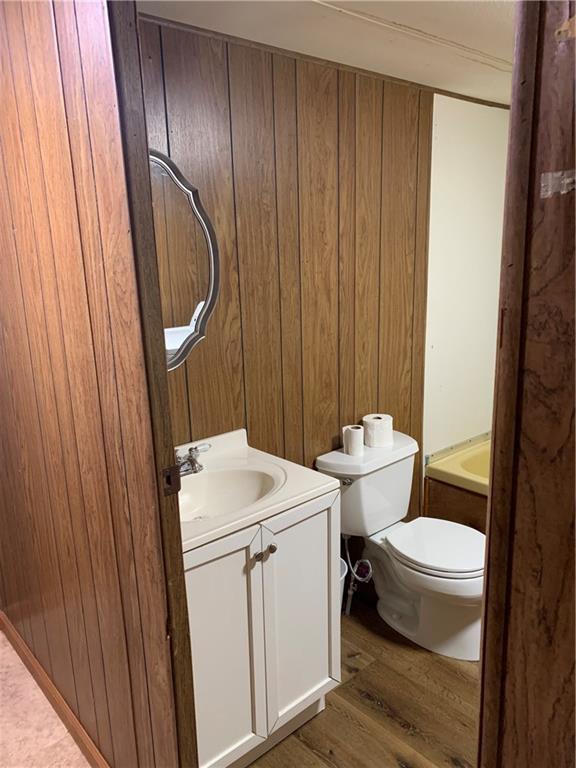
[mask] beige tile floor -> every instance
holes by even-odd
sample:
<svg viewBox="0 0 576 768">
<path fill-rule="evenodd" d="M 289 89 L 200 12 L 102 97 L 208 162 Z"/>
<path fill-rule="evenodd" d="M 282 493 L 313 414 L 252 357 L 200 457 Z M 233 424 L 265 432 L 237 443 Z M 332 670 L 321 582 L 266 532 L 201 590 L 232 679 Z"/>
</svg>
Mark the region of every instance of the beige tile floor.
<svg viewBox="0 0 576 768">
<path fill-rule="evenodd" d="M 0 768 L 87 768 L 88 764 L 70 735 L 34 680 L 13 649 L 2 632 L 0 632 Z"/>
</svg>

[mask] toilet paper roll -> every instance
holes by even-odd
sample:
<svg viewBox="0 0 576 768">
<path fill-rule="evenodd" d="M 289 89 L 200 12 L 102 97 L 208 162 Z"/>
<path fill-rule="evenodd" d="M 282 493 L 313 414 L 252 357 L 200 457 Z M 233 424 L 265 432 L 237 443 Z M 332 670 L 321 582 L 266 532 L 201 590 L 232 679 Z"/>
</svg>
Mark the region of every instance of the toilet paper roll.
<svg viewBox="0 0 576 768">
<path fill-rule="evenodd" d="M 380 414 L 369 414 L 363 417 L 364 435 L 365 444 L 370 447 L 389 447 L 393 445 L 393 419 L 391 415 L 387 414 Z"/>
<path fill-rule="evenodd" d="M 359 425 L 348 425 L 342 428 L 342 437 L 344 453 L 354 456 L 361 456 L 364 452 L 364 428 Z"/>
</svg>

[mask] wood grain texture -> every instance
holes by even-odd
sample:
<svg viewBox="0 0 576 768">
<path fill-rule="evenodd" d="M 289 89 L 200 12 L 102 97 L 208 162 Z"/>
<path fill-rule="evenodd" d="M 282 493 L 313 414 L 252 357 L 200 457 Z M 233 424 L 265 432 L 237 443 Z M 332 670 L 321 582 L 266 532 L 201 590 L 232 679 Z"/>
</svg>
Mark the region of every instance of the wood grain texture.
<svg viewBox="0 0 576 768">
<path fill-rule="evenodd" d="M 76 21 L 73 4 L 56 6 L 61 58 L 65 63 L 63 70 L 63 80 L 67 111 L 70 118 L 71 150 L 77 193 L 83 202 L 78 211 L 81 237 L 85 259 L 86 282 L 91 311 L 91 321 L 100 331 L 94 335 L 94 350 L 102 401 L 103 430 L 107 464 L 116 468 L 110 479 L 110 497 L 115 536 L 119 548 L 129 556 L 120 560 L 118 570 L 120 582 L 127 593 L 137 593 L 137 582 L 133 562 L 133 532 L 129 523 L 130 517 L 125 468 L 121 453 L 122 439 L 117 397 L 113 339 L 113 325 L 109 316 L 105 269 L 104 249 L 109 246 L 104 240 L 98 219 L 99 205 L 95 184 L 98 180 L 89 170 L 98 166 L 92 157 L 88 120 L 90 113 L 85 106 L 86 95 L 82 73 L 73 67 L 74 58 L 79 58 L 81 41 L 76 38 Z M 134 721 L 137 738 L 139 759 L 153 760 L 153 751 L 139 604 L 136 600 L 123 606 L 128 645 L 137 649 L 130 671 L 134 705 Z M 97 143 L 99 138 L 97 127 L 92 126 L 92 142 Z"/>
<path fill-rule="evenodd" d="M 484 533 L 486 532 L 487 507 L 487 497 L 431 478 L 427 477 L 424 480 L 424 495 L 422 513 L 425 516 L 447 520 L 469 526 Z"/>
<path fill-rule="evenodd" d="M 574 766 L 574 243 L 575 233 L 574 192 L 542 199 L 539 182 L 543 171 L 574 168 L 574 39 L 562 44 L 553 34 L 574 12 L 573 2 L 519 3 L 507 181 L 493 441 L 492 480 L 489 520 L 488 580 L 486 598 L 480 765 L 484 767 L 518 764 L 534 767 L 546 764 Z"/>
<path fill-rule="evenodd" d="M 209 323 L 207 336 L 187 363 L 189 401 L 193 434 L 199 438 L 237 428 L 245 424 L 245 403 L 235 218 L 227 56 L 226 46 L 219 41 L 191 36 L 185 32 L 164 27 L 162 31 L 163 56 L 168 132 L 168 144 L 171 156 L 185 175 L 200 191 L 202 201 L 217 232 L 221 266 L 220 296 L 214 314 Z"/>
<path fill-rule="evenodd" d="M 516 430 L 522 325 L 523 290 L 525 263 L 524 254 L 528 237 L 528 207 L 538 43 L 538 33 L 541 3 L 524 3 L 516 21 L 515 66 L 513 79 L 514 105 L 510 115 L 508 158 L 507 162 L 500 295 L 500 309 L 496 365 L 490 477 L 491 481 L 488 512 L 487 569 L 484 607 L 482 660 L 483 664 L 479 767 L 490 768 L 498 765 L 502 722 L 502 689 L 504 674 L 505 617 L 508 611 L 507 577 L 510 559 L 513 517 L 511 512 L 513 503 Z"/>
<path fill-rule="evenodd" d="M 161 39 L 161 31 L 157 25 L 142 22 L 139 27 L 139 33 L 141 52 L 141 70 L 146 108 L 147 131 L 149 147 L 165 154 L 169 153 L 166 118 Z M 172 277 L 166 217 L 164 189 L 155 183 L 152 187 L 153 211 L 159 282 L 162 305 L 162 317 L 164 328 L 176 325 L 173 308 L 172 289 Z M 169 403 L 174 442 L 179 445 L 189 439 L 191 432 L 187 369 L 185 365 L 170 373 L 168 380 L 169 388 Z M 169 183 L 166 179 L 163 186 Z"/>
<path fill-rule="evenodd" d="M 421 90 L 419 98 L 418 137 L 418 155 L 416 201 L 415 264 L 414 271 L 413 304 L 411 400 L 410 413 L 410 433 L 421 447 L 423 443 L 424 382 L 424 368 L 426 325 L 429 224 L 430 216 L 430 193 L 433 117 L 433 94 Z M 413 517 L 418 515 L 422 505 L 422 460 L 415 461 L 409 516 Z"/>
<path fill-rule="evenodd" d="M 272 454 L 284 454 L 281 340 L 276 191 L 272 57 L 265 52 L 241 46 L 228 46 L 232 148 L 234 163 L 234 184 L 244 370 L 246 425 L 255 446 Z M 258 147 L 257 156 L 253 150 Z"/>
<path fill-rule="evenodd" d="M 32 116 L 25 108 L 29 101 L 20 102 L 20 121 L 26 120 L 27 130 L 20 131 L 15 102 L 10 102 L 11 86 L 5 79 L 3 92 L 8 96 L 4 127 L 4 145 L 6 149 L 6 189 L 11 189 L 20 204 L 13 208 L 14 223 L 18 225 L 20 218 L 35 222 L 34 229 L 17 225 L 18 238 L 28 234 L 33 239 L 28 245 L 19 238 L 16 242 L 16 248 L 27 254 L 34 269 L 26 270 L 25 297 L 37 295 L 36 281 L 40 282 L 45 316 L 47 343 L 45 350 L 49 352 L 55 399 L 43 426 L 43 434 L 49 435 L 54 425 L 52 419 L 57 415 L 58 438 L 51 440 L 51 455 L 58 457 L 58 445 L 60 439 L 62 459 L 57 476 L 60 483 L 63 467 L 65 475 L 71 525 L 82 599 L 81 610 L 83 615 L 97 722 L 97 732 L 105 749 L 111 750 L 109 715 L 107 705 L 96 602 L 89 541 L 84 513 L 84 499 L 79 470 L 69 384 L 61 336 L 61 324 L 59 312 L 48 308 L 59 308 L 53 261 L 42 256 L 51 251 L 50 235 L 46 209 L 39 198 L 29 198 L 26 181 L 27 167 L 34 173 L 42 173 L 35 149 Z M 32 642 L 32 634 L 18 627 L 49 673 L 50 665 L 42 656 L 38 641 Z M 41 322 L 37 317 L 37 333 L 40 340 L 45 340 Z M 73 574 L 69 573 L 68 590 L 74 590 Z M 7 488 L 5 499 L 8 505 L 14 494 Z M 65 512 L 61 517 L 61 525 L 65 525 Z M 90 732 L 91 726 L 88 718 L 85 725 Z M 22 585 L 21 600 L 26 592 Z M 73 642 L 82 643 L 81 636 Z M 2 50 L 8 51 L 7 43 Z M 40 306 L 35 299 L 34 306 Z"/>
<path fill-rule="evenodd" d="M 339 446 L 338 399 L 338 243 L 337 142 L 338 98 L 337 75 L 334 69 L 297 61 L 298 164 L 300 177 L 300 248 L 302 291 L 303 378 L 303 411 L 304 417 L 305 463 L 310 465 L 324 449 Z"/>
<path fill-rule="evenodd" d="M 85 5 L 41 3 L 13 3 L 2 8 L 0 61 L 5 114 L 1 130 L 3 194 L 1 208 L 3 310 L 1 314 L 2 382 L 2 459 L 10 480 L 2 482 L 2 559 L 10 563 L 2 608 L 109 765 L 176 765 L 175 726 L 170 659 L 165 634 L 167 612 L 152 443 L 134 266 L 106 6 L 102 1 Z M 11 556 L 15 541 L 19 557 Z"/>
<path fill-rule="evenodd" d="M 49 303 L 49 312 L 60 311 L 62 323 L 57 330 L 66 368 L 73 357 L 77 362 L 68 375 L 75 436 L 82 441 L 77 447 L 84 499 L 87 509 L 86 524 L 90 549 L 98 555 L 92 559 L 98 619 L 102 644 L 111 654 L 110 665 L 121 665 L 111 675 L 128 687 L 125 650 L 106 631 L 123 624 L 107 491 L 97 479 L 97 474 L 106 475 L 102 453 L 97 452 L 102 440 L 97 389 L 91 345 L 78 344 L 78 338 L 90 338 L 91 334 L 76 217 L 58 218 L 58 210 L 75 210 L 74 190 L 58 70 L 59 65 L 54 46 L 51 7 L 47 4 L 20 8 L 15 4 L 9 7 L 9 37 L 13 54 L 13 69 L 21 123 L 28 129 L 22 131 L 28 176 L 34 179 L 45 178 L 45 192 L 39 184 L 30 184 L 29 191 L 36 234 L 40 243 L 39 264 L 46 282 L 50 284 L 55 303 Z M 23 36 L 26 30 L 37 42 L 40 35 L 46 38 L 33 50 L 46 52 L 43 64 L 28 51 L 28 61 L 20 59 L 27 51 Z M 114 749 L 130 760 L 130 726 L 123 737 L 118 734 Z M 53 248 L 55 253 L 76 253 L 76 260 L 70 259 L 65 272 L 56 270 Z M 46 88 L 39 88 L 40 66 L 50 75 Z M 131 713 L 131 703 L 120 699 L 121 711 Z M 104 662 L 105 677 L 110 685 L 110 671 Z M 66 655 L 56 651 L 55 658 L 65 659 Z M 53 677 L 60 683 L 52 668 Z"/>
<path fill-rule="evenodd" d="M 9 371 L 18 357 L 24 377 L 30 380 L 22 387 L 18 385 L 17 370 L 11 371 L 14 377 L 9 385 L 13 390 L 9 416 L 16 420 L 12 428 L 31 435 L 29 446 L 20 444 L 12 457 L 7 455 L 9 467 L 16 461 L 20 466 L 16 491 L 28 523 L 37 518 L 30 531 L 28 551 L 38 564 L 34 569 L 32 577 L 37 598 L 35 609 L 40 615 L 32 621 L 32 631 L 42 663 L 47 664 L 71 705 L 75 705 L 76 697 L 72 666 L 68 654 L 61 656 L 56 652 L 59 646 L 70 647 L 64 612 L 65 605 L 54 551 L 51 500 L 40 490 L 47 485 L 47 475 L 42 456 L 43 449 L 37 410 L 36 389 L 31 367 L 32 361 L 37 362 L 36 343 L 28 350 L 24 298 L 19 273 L 21 268 L 17 250 L 18 244 L 13 241 L 6 250 L 5 273 L 2 283 L 14 302 L 13 337 L 5 339 L 7 364 Z M 35 120 L 24 24 L 21 6 L 15 5 L 5 9 L 4 20 L 8 48 L 4 51 L 2 68 L 6 94 L 14 97 L 9 103 L 14 113 L 7 116 L 9 136 L 4 133 L 3 140 L 7 155 L 13 145 L 22 152 L 16 110 L 21 109 L 25 121 L 33 130 Z M 5 218 L 10 233 L 23 222 L 19 211 L 10 214 L 6 199 Z M 20 161 L 5 159 L 7 173 L 23 167 L 23 159 L 20 154 Z M 53 615 L 50 611 L 49 594 L 54 594 L 57 605 Z M 24 347 L 20 352 L 9 346 L 16 341 Z M 11 78 L 9 73 L 10 61 L 15 62 L 14 71 Z M 38 159 L 38 144 L 34 143 L 36 153 L 30 161 Z M 33 472 L 33 466 L 37 463 L 41 471 Z M 16 207 L 14 201 L 10 200 L 12 211 Z M 5 313 L 11 312 L 6 302 Z M 10 216 L 15 223 L 10 226 Z M 11 524 L 17 524 L 17 517 Z"/>
<path fill-rule="evenodd" d="M 357 84 L 355 76 L 350 73 L 338 72 L 339 100 L 338 168 L 339 178 L 339 316 L 339 416 L 341 427 L 353 423 L 356 419 L 355 385 L 356 381 L 355 370 L 356 353 L 355 351 L 356 283 L 356 90 Z"/>
<path fill-rule="evenodd" d="M 538 179 L 549 169 L 573 169 L 575 165 L 574 124 L 574 39 L 567 45 L 559 45 L 552 35 L 574 12 L 573 2 L 543 3 L 537 111 L 534 116 L 533 167 L 529 203 L 531 212 L 524 287 L 524 336 L 521 357 L 521 409 L 517 426 L 517 469 L 507 654 L 502 741 L 502 765 L 520 757 L 524 764 L 535 766 L 552 758 L 557 765 L 574 765 L 574 585 L 574 293 L 575 193 L 541 200 Z M 531 690 L 540 690 L 537 702 L 531 701 Z M 533 671 L 527 680 L 525 668 Z"/>
<path fill-rule="evenodd" d="M 76 204 L 73 172 L 67 134 L 66 117 L 59 78 L 59 64 L 54 40 L 44 60 L 29 56 L 29 60 L 38 134 L 38 141 L 47 198 L 46 208 L 56 263 L 59 254 L 75 254 L 75 258 L 69 258 L 66 271 L 55 269 L 62 322 L 62 333 L 68 372 L 81 475 L 86 505 L 86 518 L 91 549 L 101 636 L 106 684 L 108 689 L 115 682 L 120 685 L 118 696 L 107 698 L 111 722 L 125 716 L 127 725 L 124 733 L 111 731 L 115 759 L 128 762 L 137 759 L 132 703 L 129 693 L 130 682 L 118 564 L 116 557 L 111 495 L 99 479 L 108 475 L 102 420 L 99 406 L 99 388 L 94 346 L 77 343 L 79 339 L 91 338 L 92 330 L 81 245 L 79 223 L 76 217 L 61 217 L 58 210 L 73 211 Z M 31 5 L 23 6 L 23 15 L 28 17 L 30 33 L 38 51 L 54 38 L 49 4 L 41 4 L 35 14 Z"/>
<path fill-rule="evenodd" d="M 402 87 L 386 83 L 384 89 L 382 184 L 382 215 L 380 321 L 380 373 L 378 397 L 379 410 L 393 414 L 395 429 L 406 433 L 410 430 L 413 314 L 415 257 L 416 203 L 419 93 L 416 89 Z"/>
<path fill-rule="evenodd" d="M 146 367 L 156 475 L 160 481 L 164 469 L 174 462 L 174 440 L 171 429 L 168 405 L 169 390 L 165 365 L 165 352 L 162 340 L 162 314 L 153 226 L 150 214 L 152 203 L 150 192 L 143 84 L 138 74 L 140 69 L 136 11 L 133 4 L 118 3 L 108 6 L 110 21 L 124 149 L 128 202 L 133 235 L 134 259 L 140 306 L 143 349 Z M 164 579 L 166 583 L 167 617 L 163 641 L 172 658 L 171 666 L 178 747 L 177 764 L 192 768 L 197 764 L 196 736 L 194 726 L 194 704 L 190 638 L 183 569 L 182 548 L 178 503 L 176 495 L 165 495 L 163 482 L 156 491 L 160 513 L 161 541 L 164 558 Z M 177 759 L 167 751 L 161 759 L 162 763 Z M 170 712 L 171 708 L 164 689 L 161 693 Z M 173 749 L 171 741 L 167 748 Z"/>
<path fill-rule="evenodd" d="M 133 544 L 134 584 L 130 591 L 134 596 L 139 611 L 130 617 L 125 607 L 125 622 L 132 680 L 132 693 L 139 750 L 154 748 L 149 758 L 138 759 L 172 764 L 178 761 L 174 718 L 165 714 L 174 712 L 170 651 L 166 636 L 167 606 L 157 486 L 146 373 L 141 328 L 133 319 L 139 318 L 139 305 L 125 181 L 112 186 L 109 181 L 124 162 L 112 56 L 105 5 L 92 5 L 80 14 L 77 22 L 83 67 L 88 119 L 92 144 L 92 164 L 96 196 L 114 358 L 110 367 L 99 371 L 100 390 L 108 374 L 110 390 L 117 389 L 117 403 L 102 403 L 103 420 L 117 420 L 113 431 L 118 467 L 112 474 L 115 484 L 110 483 L 112 499 L 120 498 L 122 485 L 126 488 L 126 505 L 124 515 L 129 522 L 119 551 L 129 553 L 129 539 Z M 114 466 L 111 456 L 113 446 L 107 447 L 108 466 Z M 125 564 L 120 564 L 121 577 L 126 581 Z M 97 150 L 106 143 L 106 154 Z M 135 674 L 134 669 L 139 662 L 142 668 Z"/>
<path fill-rule="evenodd" d="M 296 66 L 293 59 L 282 56 L 273 56 L 274 130 L 276 173 L 276 191 L 280 300 L 282 344 L 282 368 L 284 435 L 284 455 L 288 460 L 303 463 L 302 348 L 300 260 L 299 253 L 298 168 L 297 125 L 296 110 Z"/>
<path fill-rule="evenodd" d="M 342 658 L 345 674 L 344 683 L 326 697 L 326 710 L 300 728 L 288 739 L 254 762 L 255 768 L 274 768 L 278 766 L 336 766 L 343 768 L 354 765 L 364 768 L 381 768 L 391 766 L 409 766 L 413 768 L 474 767 L 477 741 L 478 696 L 478 664 L 445 658 L 418 648 L 386 626 L 372 609 L 357 601 L 352 615 L 342 620 Z"/>
<path fill-rule="evenodd" d="M 221 216 L 215 230 L 226 251 L 237 246 L 238 264 L 225 263 L 222 270 L 230 282 L 219 302 L 241 316 L 240 338 L 221 319 L 212 321 L 206 342 L 238 351 L 244 384 L 241 420 L 253 445 L 310 465 L 317 455 L 339 445 L 341 427 L 379 409 L 392 410 L 397 426 L 421 439 L 423 372 L 428 200 L 432 95 L 329 65 L 317 65 L 296 55 L 272 55 L 252 43 L 230 43 L 179 27 L 142 21 L 141 40 L 150 143 L 161 140 L 166 120 L 171 132 L 167 144 L 174 158 L 182 157 L 203 194 L 214 199 L 212 210 Z M 212 400 L 221 397 L 221 407 L 235 399 L 236 378 L 218 374 L 196 350 L 188 362 L 187 392 L 171 387 L 174 434 L 189 441 L 222 431 L 221 413 Z M 205 382 L 195 387 L 191 370 L 212 371 L 208 397 Z M 415 476 L 412 509 L 416 514 L 420 504 L 420 476 Z M 186 406 L 186 396 L 192 418 L 180 417 Z M 161 97 L 165 84 L 167 114 Z"/>
<path fill-rule="evenodd" d="M 355 288 L 354 292 L 355 312 L 354 330 L 355 334 L 354 357 L 355 383 L 355 412 L 354 421 L 360 421 L 363 415 L 378 411 L 379 352 L 378 345 L 379 304 L 381 286 L 380 277 L 380 249 L 382 206 L 382 147 L 383 83 L 377 79 L 358 76 L 356 81 L 355 118 L 356 125 L 355 176 L 356 203 L 355 208 Z"/>
</svg>

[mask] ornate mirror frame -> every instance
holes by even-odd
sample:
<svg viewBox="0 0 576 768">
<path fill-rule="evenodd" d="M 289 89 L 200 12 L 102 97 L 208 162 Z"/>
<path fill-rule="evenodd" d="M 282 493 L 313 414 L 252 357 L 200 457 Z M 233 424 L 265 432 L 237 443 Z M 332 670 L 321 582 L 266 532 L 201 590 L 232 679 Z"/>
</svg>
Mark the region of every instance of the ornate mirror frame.
<svg viewBox="0 0 576 768">
<path fill-rule="evenodd" d="M 168 372 L 174 370 L 184 363 L 193 348 L 205 337 L 207 324 L 213 312 L 218 297 L 220 281 L 220 274 L 219 255 L 216 237 L 212 224 L 201 202 L 198 190 L 185 178 L 176 165 L 170 158 L 158 151 L 149 149 L 149 162 L 160 167 L 166 174 L 187 197 L 193 212 L 201 227 L 205 238 L 208 251 L 209 267 L 209 281 L 206 299 L 197 319 L 193 330 L 182 343 L 176 352 L 167 355 L 167 366 Z"/>
</svg>

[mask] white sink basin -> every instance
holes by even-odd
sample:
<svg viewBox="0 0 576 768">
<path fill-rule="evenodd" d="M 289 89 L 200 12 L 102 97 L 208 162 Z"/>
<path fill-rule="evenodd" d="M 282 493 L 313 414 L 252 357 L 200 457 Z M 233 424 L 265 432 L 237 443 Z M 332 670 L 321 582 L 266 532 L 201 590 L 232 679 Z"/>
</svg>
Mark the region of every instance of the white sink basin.
<svg viewBox="0 0 576 768">
<path fill-rule="evenodd" d="M 236 462 L 232 459 L 226 462 L 218 462 L 210 466 L 206 466 L 201 472 L 182 477 L 179 498 L 181 512 L 180 517 L 183 522 L 187 522 L 226 515 L 251 506 L 272 494 L 286 482 L 286 474 L 280 467 L 262 462 L 253 462 L 248 466 L 234 466 Z"/>
<path fill-rule="evenodd" d="M 339 488 L 339 481 L 305 467 L 250 447 L 244 428 L 233 432 L 206 438 L 202 443 L 210 443 L 210 448 L 197 457 L 204 468 L 197 473 L 182 476 L 179 505 L 183 552 L 188 551 L 234 531 L 242 529 L 311 499 Z M 176 447 L 177 454 L 185 458 L 192 443 Z"/>
</svg>

